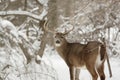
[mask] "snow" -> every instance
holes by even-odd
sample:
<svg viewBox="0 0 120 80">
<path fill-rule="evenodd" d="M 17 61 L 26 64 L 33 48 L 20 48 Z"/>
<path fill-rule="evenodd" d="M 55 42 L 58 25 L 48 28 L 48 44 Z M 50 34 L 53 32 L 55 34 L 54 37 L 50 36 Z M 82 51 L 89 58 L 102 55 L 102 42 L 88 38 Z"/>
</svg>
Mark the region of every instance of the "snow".
<svg viewBox="0 0 120 80">
<path fill-rule="evenodd" d="M 39 2 L 45 6 L 47 6 L 48 0 L 38 0 Z"/>
<path fill-rule="evenodd" d="M 28 64 L 26 64 L 26 60 L 22 52 L 18 47 L 18 51 L 11 47 L 11 45 L 9 49 L 7 48 L 4 49 L 0 47 L 0 80 L 2 76 L 7 78 L 4 80 L 70 80 L 69 70 L 68 67 L 63 60 L 53 49 L 53 47 L 50 47 L 47 45 L 42 58 L 38 56 L 37 55 L 37 59 L 42 61 L 40 65 L 35 62 L 35 58 L 32 58 L 32 61 Z M 21 39 L 25 39 L 26 42 L 29 42 L 29 40 L 25 32 L 27 32 L 23 28 L 19 30 L 9 21 L 7 20 L 2 20 L 0 17 L 0 29 L 1 33 L 2 31 L 6 32 L 9 31 L 8 35 L 14 37 L 14 38 L 17 44 L 19 42 L 23 43 Z M 119 80 L 120 64 L 120 59 L 118 58 L 110 58 L 111 68 L 112 68 L 113 76 L 112 78 L 109 77 L 109 73 L 107 64 L 105 61 L 105 68 L 106 80 Z M 48 5 L 48 0 L 38 0 L 43 6 L 44 8 L 42 12 L 39 16 L 40 19 L 44 19 L 43 18 L 48 12 L 47 13 Z M 81 80 L 91 80 L 91 76 L 89 72 L 87 70 L 83 69 L 82 69 L 79 77 L 80 79 Z M 68 20 L 71 18 L 67 17 L 63 17 L 62 14 L 60 17 L 63 21 L 65 23 L 61 24 L 61 28 L 62 27 L 60 31 L 64 30 L 63 29 L 63 26 L 67 26 L 67 27 L 71 28 L 71 24 L 68 23 L 72 23 Z M 92 28 L 93 24 L 91 24 L 86 27 L 83 25 L 82 24 L 81 28 L 83 32 L 79 31 L 80 34 L 93 31 L 94 29 Z M 77 18 L 78 19 L 83 16 L 90 12 L 92 10 L 85 9 L 83 13 L 79 11 L 81 11 L 81 9 L 76 13 L 78 13 L 73 19 Z M 116 50 L 119 54 L 120 50 L 120 43 L 119 41 L 115 41 L 116 45 L 112 45 L 113 49 L 114 50 Z M 114 37 L 114 36 L 118 30 L 119 29 L 112 29 L 111 27 L 110 32 L 111 30 L 110 41 L 113 41 Z M 36 44 L 40 44 L 40 42 L 36 40 L 32 45 L 32 46 L 36 51 L 39 49 L 39 45 Z M 85 8 L 89 7 L 90 9 L 92 8 L 88 6 L 91 5 L 97 10 L 100 6 L 95 3 L 91 3 Z M 10 65 L 12 66 L 8 68 L 3 71 L 2 70 L 6 65 Z M 107 39 L 108 35 L 108 31 L 107 30 L 105 36 Z M 116 19 L 116 23 L 118 23 L 120 19 Z M 38 9 L 38 7 L 37 7 L 32 10 L 33 11 Z M 40 34 L 44 33 L 40 30 L 39 33 Z M 82 23 L 80 22 L 76 23 L 80 25 Z M 109 54 L 111 55 L 112 54 L 109 50 Z M 99 28 L 101 28 L 101 26 L 96 26 Z M 29 37 L 33 39 L 35 37 Z M 30 55 L 32 52 L 31 50 L 31 52 L 29 51 Z M 16 0 L 12 0 L 10 1 L 14 1 Z M 85 20 L 87 20 L 86 17 Z M 100 80 L 99 78 L 98 80 Z M 95 6 L 97 7 L 94 7 Z M 67 20 L 69 21 L 66 21 Z M 84 20 L 83 21 L 84 23 Z"/>
<path fill-rule="evenodd" d="M 69 70 L 67 66 L 63 60 L 58 56 L 56 55 L 57 56 L 52 56 L 51 59 L 53 66 L 54 67 L 56 71 L 58 76 L 58 80 L 69 80 L 70 79 L 69 76 Z"/>
<path fill-rule="evenodd" d="M 18 38 L 18 36 L 16 28 L 10 21 L 2 19 L 1 17 L 0 19 L 0 31 L 4 31 L 9 33 L 13 36 L 17 38 Z"/>
</svg>

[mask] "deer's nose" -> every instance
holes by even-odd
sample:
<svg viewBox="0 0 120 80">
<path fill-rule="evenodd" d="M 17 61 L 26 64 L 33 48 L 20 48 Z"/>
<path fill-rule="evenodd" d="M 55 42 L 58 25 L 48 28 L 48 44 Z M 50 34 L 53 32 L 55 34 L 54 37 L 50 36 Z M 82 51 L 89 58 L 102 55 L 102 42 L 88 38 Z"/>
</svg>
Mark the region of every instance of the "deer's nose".
<svg viewBox="0 0 120 80">
<path fill-rule="evenodd" d="M 58 41 L 57 39 L 56 43 L 60 43 L 59 39 Z"/>
</svg>

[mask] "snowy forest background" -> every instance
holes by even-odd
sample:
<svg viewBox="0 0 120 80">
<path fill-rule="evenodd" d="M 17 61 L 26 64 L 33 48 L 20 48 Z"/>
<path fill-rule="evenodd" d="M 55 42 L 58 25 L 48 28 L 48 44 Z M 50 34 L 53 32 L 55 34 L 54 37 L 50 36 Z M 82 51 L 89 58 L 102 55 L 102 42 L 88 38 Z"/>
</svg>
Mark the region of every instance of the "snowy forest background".
<svg viewBox="0 0 120 80">
<path fill-rule="evenodd" d="M 106 80 L 119 80 L 120 64 L 120 0 L 0 0 L 0 80 L 69 80 L 69 72 L 68 68 L 64 62 L 57 53 L 55 49 L 54 50 L 53 40 L 53 36 L 52 34 L 45 31 L 43 27 L 44 25 L 45 20 L 48 20 L 49 29 L 53 31 L 65 32 L 64 31 L 65 29 L 69 30 L 73 26 L 75 27 L 73 31 L 67 36 L 67 40 L 70 42 L 74 42 L 85 43 L 92 40 L 100 40 L 103 38 L 105 38 L 107 45 L 107 51 L 109 56 L 113 74 L 112 78 L 109 77 L 107 66 L 105 67 L 105 71 L 107 78 Z M 87 70 L 83 70 L 81 73 L 80 78 L 82 80 L 89 80 L 92 78 L 91 77 Z"/>
</svg>

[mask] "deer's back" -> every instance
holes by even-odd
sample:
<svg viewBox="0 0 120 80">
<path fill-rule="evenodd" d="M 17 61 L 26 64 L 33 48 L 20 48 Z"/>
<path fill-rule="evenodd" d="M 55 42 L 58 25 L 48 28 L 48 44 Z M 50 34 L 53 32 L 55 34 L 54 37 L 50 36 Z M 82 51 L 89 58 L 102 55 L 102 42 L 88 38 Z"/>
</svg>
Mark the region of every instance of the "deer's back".
<svg viewBox="0 0 120 80">
<path fill-rule="evenodd" d="M 70 48 L 68 49 L 70 49 L 68 55 L 69 53 L 68 57 L 69 63 L 77 67 L 82 66 L 89 62 L 89 61 L 94 62 L 93 59 L 94 61 L 94 57 L 95 59 L 98 54 L 98 47 L 102 44 L 100 42 L 94 41 L 90 41 L 92 42 L 88 42 L 87 44 L 71 43 L 69 45 Z M 93 64 L 92 62 L 91 64 Z"/>
</svg>

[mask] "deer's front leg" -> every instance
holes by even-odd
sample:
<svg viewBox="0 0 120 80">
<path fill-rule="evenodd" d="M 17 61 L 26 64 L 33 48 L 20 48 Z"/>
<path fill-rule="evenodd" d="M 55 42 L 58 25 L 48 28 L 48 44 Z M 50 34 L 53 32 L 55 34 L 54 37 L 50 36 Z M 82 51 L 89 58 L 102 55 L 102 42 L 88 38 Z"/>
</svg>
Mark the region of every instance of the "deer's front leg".
<svg viewBox="0 0 120 80">
<path fill-rule="evenodd" d="M 80 69 L 75 69 L 75 80 L 79 80 Z"/>
<path fill-rule="evenodd" d="M 75 80 L 75 78 L 74 67 L 69 67 L 70 75 L 70 80 Z"/>
</svg>

